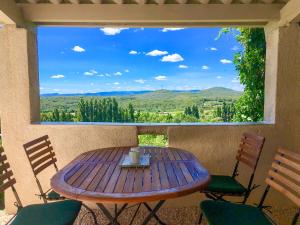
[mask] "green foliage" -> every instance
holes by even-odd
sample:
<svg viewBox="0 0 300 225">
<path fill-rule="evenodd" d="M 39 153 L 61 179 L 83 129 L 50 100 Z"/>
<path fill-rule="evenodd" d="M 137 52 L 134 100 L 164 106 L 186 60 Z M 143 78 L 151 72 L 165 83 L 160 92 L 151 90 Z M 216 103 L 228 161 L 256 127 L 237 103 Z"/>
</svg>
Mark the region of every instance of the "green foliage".
<svg viewBox="0 0 300 225">
<path fill-rule="evenodd" d="M 243 93 L 229 89 L 220 87 L 212 88 L 195 92 L 178 92 L 174 91 L 160 90 L 143 94 L 128 95 L 122 96 L 111 96 L 116 99 L 120 107 L 127 108 L 130 102 L 134 106 L 135 110 L 143 112 L 169 112 L 184 111 L 184 107 L 195 105 L 199 107 L 200 110 L 203 106 L 209 108 L 212 106 L 217 105 L 225 101 L 230 102 L 237 100 Z M 41 112 L 48 112 L 57 109 L 60 111 L 66 110 L 70 112 L 74 112 L 78 110 L 78 102 L 82 99 L 86 100 L 89 99 L 95 99 L 100 100 L 107 97 L 97 96 L 65 96 L 45 97 L 41 96 Z"/>
<path fill-rule="evenodd" d="M 264 29 L 262 28 L 239 28 L 236 30 L 227 28 L 222 31 L 224 33 L 233 32 L 235 36 L 237 41 L 243 46 L 243 50 L 235 55 L 234 63 L 239 74 L 240 83 L 244 85 L 244 91 L 243 95 L 239 98 L 235 105 L 236 111 L 234 118 L 234 120 L 239 122 L 258 121 L 262 121 L 264 116 L 264 92 L 265 70 L 266 43 Z"/>
<path fill-rule="evenodd" d="M 184 109 L 184 115 L 187 116 L 192 116 L 198 119 L 200 118 L 200 116 L 199 109 L 197 105 L 193 105 L 192 107 L 189 106 Z"/>
<path fill-rule="evenodd" d="M 140 147 L 141 146 L 160 146 L 162 147 L 167 146 L 168 140 L 166 135 L 154 135 L 148 134 L 146 135 L 138 135 L 138 139 Z"/>
<path fill-rule="evenodd" d="M 233 103 L 229 104 L 225 102 L 222 103 L 224 104 L 220 107 L 217 107 L 214 113 L 216 117 L 221 119 L 222 122 L 232 122 L 234 117 L 236 113 L 235 106 Z"/>
</svg>

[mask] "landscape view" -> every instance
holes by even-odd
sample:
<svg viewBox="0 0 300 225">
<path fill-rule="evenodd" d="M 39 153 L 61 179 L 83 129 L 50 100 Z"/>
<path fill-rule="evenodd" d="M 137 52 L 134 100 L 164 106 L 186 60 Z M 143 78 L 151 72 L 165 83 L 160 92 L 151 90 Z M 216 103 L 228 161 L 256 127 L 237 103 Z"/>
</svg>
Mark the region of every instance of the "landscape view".
<svg viewBox="0 0 300 225">
<path fill-rule="evenodd" d="M 80 95 L 68 95 L 46 94 L 41 97 L 41 113 L 43 121 L 91 122 L 121 122 L 150 123 L 170 123 L 193 122 L 231 122 L 235 113 L 234 104 L 237 99 L 241 96 L 242 92 L 220 87 L 217 87 L 204 90 L 179 91 L 169 90 L 144 91 L 134 92 L 109 92 Z"/>
<path fill-rule="evenodd" d="M 41 107 L 41 120 L 45 122 L 103 122 L 126 123 L 147 123 L 246 122 L 259 121 L 263 119 L 265 39 L 263 29 L 257 28 L 240 28 L 234 29 L 226 28 L 58 28 L 40 27 L 38 38 L 39 48 Z"/>
</svg>

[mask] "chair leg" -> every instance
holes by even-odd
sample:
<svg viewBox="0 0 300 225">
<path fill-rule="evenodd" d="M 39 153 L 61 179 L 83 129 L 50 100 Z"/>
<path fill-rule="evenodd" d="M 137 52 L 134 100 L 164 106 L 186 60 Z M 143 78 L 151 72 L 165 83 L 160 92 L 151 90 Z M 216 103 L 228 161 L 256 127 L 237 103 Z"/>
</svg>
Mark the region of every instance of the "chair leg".
<svg viewBox="0 0 300 225">
<path fill-rule="evenodd" d="M 201 224 L 203 218 L 203 214 L 204 213 L 200 212 L 198 223 L 199 224 Z"/>
</svg>

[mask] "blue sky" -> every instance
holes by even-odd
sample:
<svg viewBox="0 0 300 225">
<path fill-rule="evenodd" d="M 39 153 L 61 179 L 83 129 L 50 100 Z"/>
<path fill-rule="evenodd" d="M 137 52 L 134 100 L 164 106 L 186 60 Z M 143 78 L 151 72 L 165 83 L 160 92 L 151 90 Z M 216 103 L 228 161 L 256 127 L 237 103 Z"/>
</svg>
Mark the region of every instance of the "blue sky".
<svg viewBox="0 0 300 225">
<path fill-rule="evenodd" d="M 241 46 L 236 41 L 232 35 L 224 35 L 216 41 L 220 28 L 98 28 L 39 27 L 38 32 L 39 66 L 41 93 L 79 93 L 111 91 L 156 90 L 160 89 L 179 90 L 197 90 L 220 86 L 239 90 L 243 89 L 238 80 L 233 61 L 234 53 L 241 50 Z"/>
</svg>

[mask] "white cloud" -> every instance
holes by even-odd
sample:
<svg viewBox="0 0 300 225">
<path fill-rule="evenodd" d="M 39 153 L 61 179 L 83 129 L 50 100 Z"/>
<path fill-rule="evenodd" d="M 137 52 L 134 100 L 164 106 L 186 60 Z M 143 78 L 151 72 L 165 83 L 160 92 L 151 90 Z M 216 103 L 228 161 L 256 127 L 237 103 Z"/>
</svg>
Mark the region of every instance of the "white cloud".
<svg viewBox="0 0 300 225">
<path fill-rule="evenodd" d="M 98 72 L 97 71 L 92 69 L 93 70 L 90 70 L 86 72 L 84 72 L 84 75 L 87 76 L 92 76 L 97 74 Z"/>
<path fill-rule="evenodd" d="M 92 76 L 95 75 L 91 72 L 88 72 L 88 71 L 83 74 L 86 76 Z"/>
<path fill-rule="evenodd" d="M 96 74 L 99 73 L 97 71 L 92 69 L 93 70 L 89 70 L 93 73 Z"/>
<path fill-rule="evenodd" d="M 146 81 L 147 80 L 139 79 L 134 81 L 137 83 L 144 84 Z"/>
<path fill-rule="evenodd" d="M 71 49 L 75 52 L 81 52 L 79 53 L 84 52 L 85 52 L 85 49 L 77 45 L 75 46 Z"/>
<path fill-rule="evenodd" d="M 160 56 L 168 54 L 168 52 L 167 51 L 153 50 L 154 51 L 151 51 L 145 54 L 148 56 Z"/>
<path fill-rule="evenodd" d="M 223 77 L 221 76 L 217 76 L 217 79 L 221 79 Z"/>
<path fill-rule="evenodd" d="M 131 72 L 128 70 L 130 69 L 128 69 L 123 70 L 127 73 Z"/>
<path fill-rule="evenodd" d="M 120 34 L 121 32 L 121 31 L 129 29 L 127 28 L 117 28 L 107 27 L 105 28 L 101 28 L 100 30 L 104 32 L 105 35 L 114 36 L 112 35 Z"/>
<path fill-rule="evenodd" d="M 94 86 L 94 83 L 90 83 L 91 86 Z"/>
<path fill-rule="evenodd" d="M 230 49 L 233 51 L 238 51 L 239 49 L 239 47 L 238 46 L 234 46 Z"/>
<path fill-rule="evenodd" d="M 116 85 L 119 85 L 121 83 L 118 82 L 116 82 L 112 84 Z"/>
<path fill-rule="evenodd" d="M 104 75 L 107 77 L 111 77 L 111 75 L 107 73 Z"/>
<path fill-rule="evenodd" d="M 135 55 L 139 53 L 138 52 L 134 50 L 132 50 L 128 53 L 131 55 Z"/>
<path fill-rule="evenodd" d="M 204 70 L 209 70 L 209 67 L 207 65 L 203 65 L 202 68 Z"/>
<path fill-rule="evenodd" d="M 179 65 L 178 67 L 182 69 L 187 69 L 189 67 L 186 65 Z"/>
<path fill-rule="evenodd" d="M 210 50 L 213 51 L 217 51 L 218 49 L 214 47 L 211 47 Z"/>
<path fill-rule="evenodd" d="M 223 64 L 231 64 L 233 62 L 230 60 L 226 59 L 222 59 L 219 61 Z"/>
<path fill-rule="evenodd" d="M 161 60 L 163 62 L 177 62 L 182 61 L 184 60 L 182 56 L 179 54 L 175 53 L 175 54 L 168 55 L 163 57 Z"/>
<path fill-rule="evenodd" d="M 234 78 L 234 80 L 233 78 L 231 82 L 234 83 L 239 83 L 240 82 L 238 78 Z"/>
<path fill-rule="evenodd" d="M 100 75 L 95 75 L 99 77 L 104 77 L 104 75 L 102 74 L 98 74 Z"/>
<path fill-rule="evenodd" d="M 60 79 L 66 77 L 63 75 L 59 74 L 57 75 L 52 75 L 51 78 L 54 79 Z"/>
<path fill-rule="evenodd" d="M 123 74 L 121 72 L 117 72 L 113 74 L 116 76 L 121 76 Z"/>
<path fill-rule="evenodd" d="M 163 27 L 162 32 L 175 31 L 182 30 L 185 28 L 164 28 Z"/>
<path fill-rule="evenodd" d="M 159 75 L 154 78 L 157 80 L 162 81 L 167 80 L 167 77 L 163 75 Z"/>
</svg>

